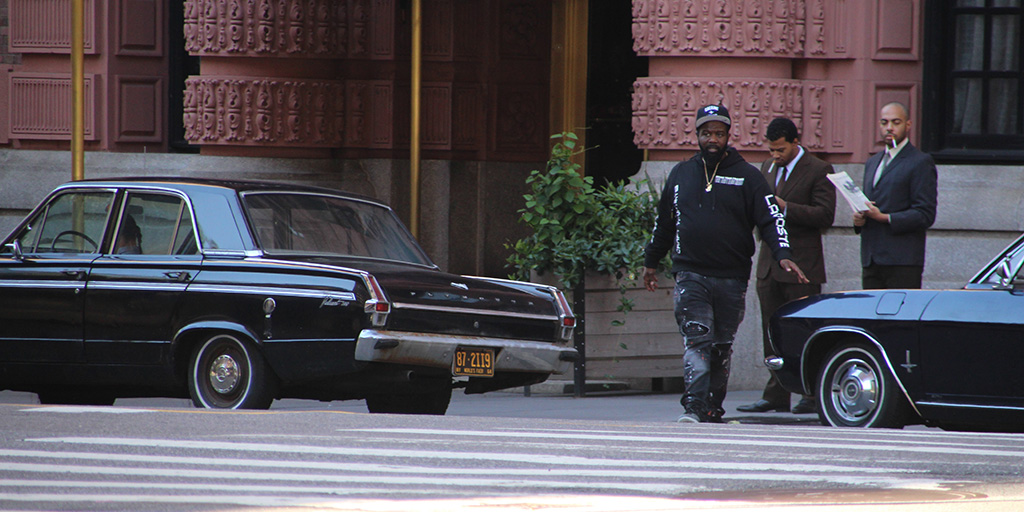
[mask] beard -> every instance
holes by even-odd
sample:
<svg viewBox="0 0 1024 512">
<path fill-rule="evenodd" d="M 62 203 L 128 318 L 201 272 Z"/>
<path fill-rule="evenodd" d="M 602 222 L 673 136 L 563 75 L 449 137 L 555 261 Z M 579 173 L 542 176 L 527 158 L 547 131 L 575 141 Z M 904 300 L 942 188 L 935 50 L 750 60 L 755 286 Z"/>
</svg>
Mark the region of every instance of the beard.
<svg viewBox="0 0 1024 512">
<path fill-rule="evenodd" d="M 701 156 L 704 161 L 709 167 L 716 166 L 725 155 L 725 148 L 716 148 L 717 150 L 711 153 L 706 146 L 700 146 L 700 152 Z"/>
</svg>

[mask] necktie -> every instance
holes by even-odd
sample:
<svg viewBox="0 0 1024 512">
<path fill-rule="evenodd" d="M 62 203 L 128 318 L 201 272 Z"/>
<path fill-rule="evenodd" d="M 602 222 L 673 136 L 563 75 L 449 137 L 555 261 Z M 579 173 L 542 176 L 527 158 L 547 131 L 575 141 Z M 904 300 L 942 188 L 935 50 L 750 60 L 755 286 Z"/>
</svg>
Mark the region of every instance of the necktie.
<svg viewBox="0 0 1024 512">
<path fill-rule="evenodd" d="M 778 192 L 786 181 L 787 175 L 788 165 L 780 168 L 777 176 L 777 180 L 775 188 L 775 191 Z"/>
<path fill-rule="evenodd" d="M 882 160 L 874 175 L 873 186 L 876 186 L 878 182 L 880 177 L 890 161 L 890 155 L 887 149 L 884 153 Z"/>
</svg>

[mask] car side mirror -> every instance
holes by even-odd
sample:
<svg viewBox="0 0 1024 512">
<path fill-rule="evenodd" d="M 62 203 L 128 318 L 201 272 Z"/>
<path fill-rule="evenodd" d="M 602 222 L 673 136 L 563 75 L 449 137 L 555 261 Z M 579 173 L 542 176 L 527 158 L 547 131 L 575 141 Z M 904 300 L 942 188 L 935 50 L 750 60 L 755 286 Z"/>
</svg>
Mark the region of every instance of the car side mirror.
<svg viewBox="0 0 1024 512">
<path fill-rule="evenodd" d="M 22 249 L 19 240 L 15 239 L 12 243 L 5 244 L 5 248 L 9 249 L 12 253 L 12 257 L 15 261 L 19 261 L 19 262 L 24 260 Z"/>
</svg>

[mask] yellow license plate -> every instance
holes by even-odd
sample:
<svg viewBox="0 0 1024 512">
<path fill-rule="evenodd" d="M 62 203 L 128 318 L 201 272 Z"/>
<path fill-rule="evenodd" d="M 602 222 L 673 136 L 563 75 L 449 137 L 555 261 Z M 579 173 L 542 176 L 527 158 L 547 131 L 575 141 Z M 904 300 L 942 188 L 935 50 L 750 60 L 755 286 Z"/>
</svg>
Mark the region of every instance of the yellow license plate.
<svg viewBox="0 0 1024 512">
<path fill-rule="evenodd" d="M 456 349 L 454 356 L 453 369 L 453 375 L 458 376 L 483 377 L 494 377 L 494 349 L 468 348 L 461 347 Z"/>
</svg>

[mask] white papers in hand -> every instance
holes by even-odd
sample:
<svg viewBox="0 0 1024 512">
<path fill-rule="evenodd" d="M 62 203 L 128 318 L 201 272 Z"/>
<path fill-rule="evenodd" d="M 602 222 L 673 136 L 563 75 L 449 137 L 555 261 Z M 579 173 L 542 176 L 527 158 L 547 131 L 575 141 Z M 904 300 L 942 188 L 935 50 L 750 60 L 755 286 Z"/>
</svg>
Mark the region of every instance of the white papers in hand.
<svg viewBox="0 0 1024 512">
<path fill-rule="evenodd" d="M 841 194 L 850 206 L 854 213 L 866 211 L 868 208 L 866 204 L 869 200 L 864 194 L 861 189 L 857 186 L 846 172 L 833 173 L 828 175 L 828 179 L 833 183 L 835 187 Z"/>
</svg>

